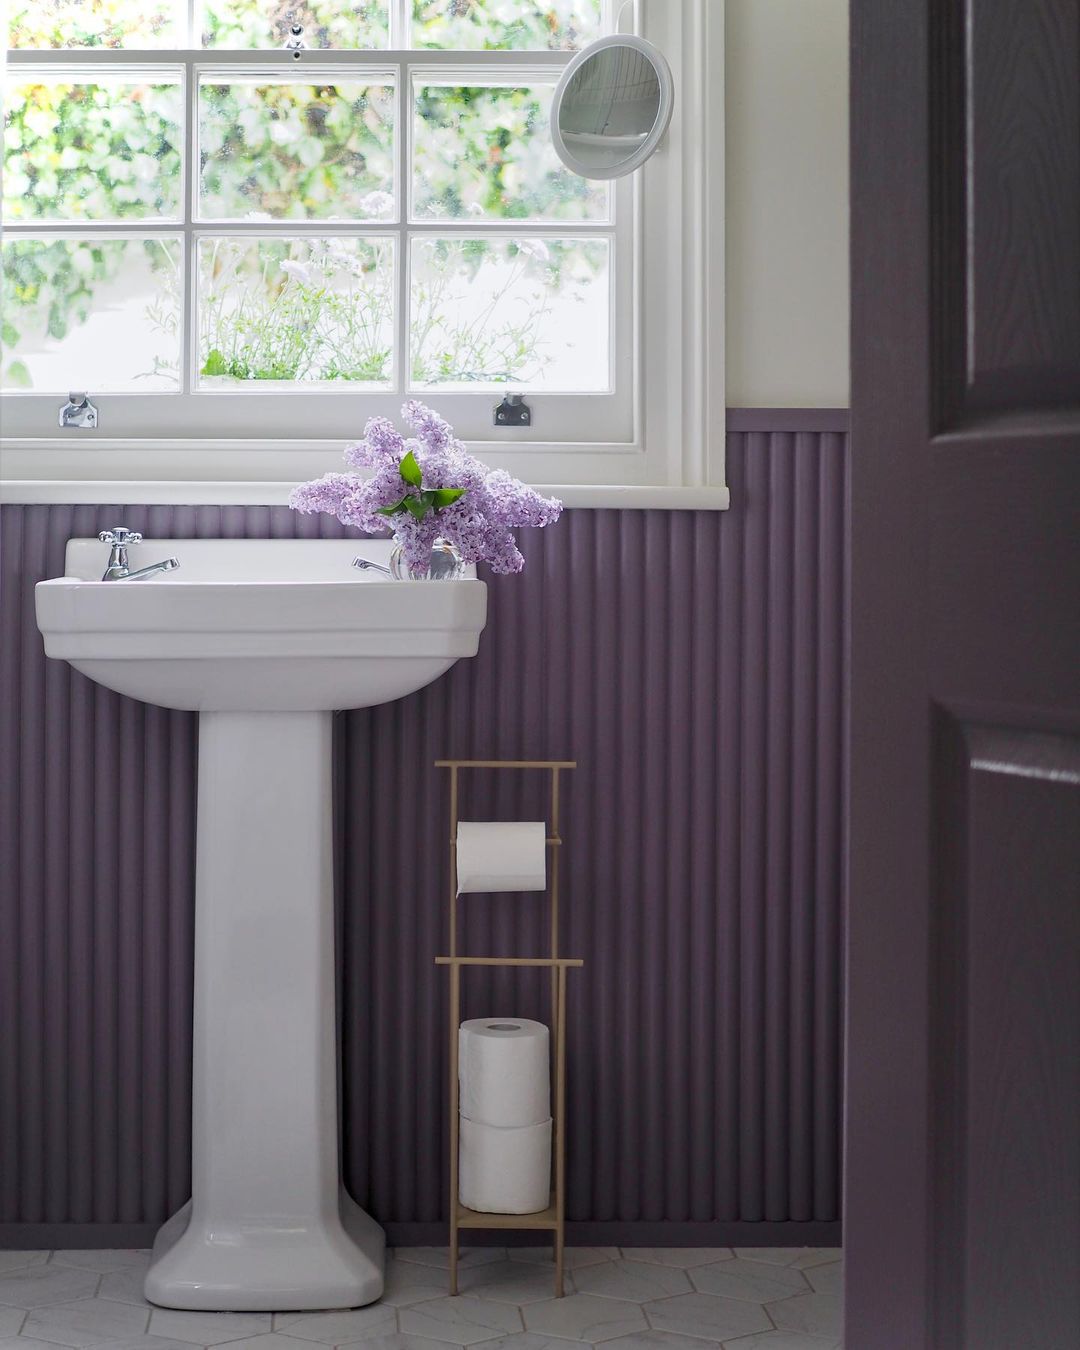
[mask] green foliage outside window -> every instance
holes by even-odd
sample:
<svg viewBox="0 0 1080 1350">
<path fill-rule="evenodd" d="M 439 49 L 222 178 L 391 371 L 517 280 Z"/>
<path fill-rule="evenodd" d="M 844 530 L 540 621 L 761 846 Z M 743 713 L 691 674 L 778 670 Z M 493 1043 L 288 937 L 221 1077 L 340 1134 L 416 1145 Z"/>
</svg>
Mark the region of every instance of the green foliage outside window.
<svg viewBox="0 0 1080 1350">
<path fill-rule="evenodd" d="M 222 82 L 203 87 L 200 177 L 205 215 L 251 223 L 264 219 L 384 221 L 393 215 L 392 96 L 377 86 L 357 97 L 361 76 L 339 90 L 315 84 Z M 134 222 L 180 216 L 181 115 L 179 85 L 125 82 L 120 71 L 115 78 L 75 84 L 69 76 L 46 83 L 9 82 L 4 141 L 4 212 L 13 221 Z M 550 88 L 435 86 L 418 90 L 416 210 L 425 219 L 574 221 L 602 218 L 608 208 L 605 192 L 564 170 L 554 158 L 546 128 Z M 116 277 L 123 251 L 105 241 L 75 250 L 62 238 L 43 242 L 9 237 L 4 248 L 2 336 L 5 384 L 24 384 L 25 368 L 11 354 L 24 332 L 43 330 L 57 340 L 91 313 L 95 288 Z M 597 28 L 598 0 L 414 0 L 416 46 L 515 47 L 572 46 Z M 161 46 L 169 37 L 170 2 L 154 0 L 135 6 L 116 0 L 90 0 L 76 7 L 61 0 L 14 0 L 9 16 L 12 46 Z M 263 47 L 267 23 L 281 25 L 296 11 L 311 46 L 347 46 L 362 38 L 374 46 L 385 44 L 383 0 L 342 6 L 339 0 L 211 0 L 204 9 L 207 46 Z M 321 304 L 341 304 L 335 288 L 286 281 L 276 272 L 262 300 L 270 308 L 284 300 L 299 334 L 328 331 L 314 310 Z M 380 325 L 373 323 L 325 377 L 381 381 L 389 372 Z M 280 359 L 262 365 L 225 331 L 229 311 L 218 306 L 213 377 L 224 360 L 237 379 L 282 379 Z M 536 314 L 502 326 L 497 335 L 499 378 L 512 379 L 526 368 Z M 164 285 L 175 285 L 175 262 L 150 239 L 142 246 Z M 476 353 L 455 352 L 452 343 L 439 356 L 439 369 L 471 368 Z M 287 363 L 296 372 L 313 366 L 313 352 L 296 351 Z M 423 300 L 426 324 L 438 299 L 437 277 Z M 471 265 L 478 267 L 489 245 L 470 241 Z M 553 264 L 546 287 L 561 285 L 559 267 Z"/>
</svg>

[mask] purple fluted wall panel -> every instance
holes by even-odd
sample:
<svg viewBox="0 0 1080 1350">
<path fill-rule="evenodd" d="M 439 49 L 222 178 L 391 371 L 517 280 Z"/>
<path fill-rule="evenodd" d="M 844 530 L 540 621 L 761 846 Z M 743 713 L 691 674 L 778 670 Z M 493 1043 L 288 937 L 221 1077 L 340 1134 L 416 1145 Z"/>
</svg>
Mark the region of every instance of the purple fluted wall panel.
<svg viewBox="0 0 1080 1350">
<path fill-rule="evenodd" d="M 845 435 L 818 430 L 728 432 L 729 513 L 570 511 L 553 530 L 525 533 L 526 573 L 490 581 L 491 614 L 478 657 L 405 701 L 340 716 L 337 766 L 346 1177 L 354 1194 L 386 1223 L 439 1221 L 445 1206 L 445 974 L 431 964 L 446 943 L 446 782 L 436 757 L 577 758 L 564 790 L 564 952 L 585 957 L 586 969 L 570 976 L 568 1217 L 589 1222 L 834 1221 L 839 1212 L 840 794 Z M 43 654 L 33 614 L 33 582 L 62 571 L 65 542 L 120 521 L 151 536 L 342 536 L 335 521 L 297 517 L 284 508 L 3 506 L 0 527 L 0 1223 L 148 1223 L 162 1220 L 188 1197 L 196 718 L 117 697 Z M 465 939 L 476 954 L 544 950 L 543 897 L 467 897 Z M 467 1015 L 546 1015 L 542 979 L 533 972 L 467 976 Z M 462 805 L 467 819 L 542 815 L 538 783 L 477 774 Z"/>
</svg>

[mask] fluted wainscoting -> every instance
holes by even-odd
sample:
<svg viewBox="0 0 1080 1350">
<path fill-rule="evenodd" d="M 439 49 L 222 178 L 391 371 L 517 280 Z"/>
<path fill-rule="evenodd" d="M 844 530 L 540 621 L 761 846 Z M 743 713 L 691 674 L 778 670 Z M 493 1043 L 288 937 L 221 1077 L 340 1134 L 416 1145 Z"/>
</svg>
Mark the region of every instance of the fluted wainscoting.
<svg viewBox="0 0 1080 1350">
<path fill-rule="evenodd" d="M 479 656 L 408 700 L 339 718 L 338 809 L 346 1173 L 353 1192 L 399 1239 L 434 1240 L 445 1215 L 445 975 L 431 964 L 445 944 L 446 781 L 431 765 L 436 757 L 577 758 L 565 790 L 566 953 L 585 957 L 585 972 L 571 976 L 569 1215 L 576 1240 L 834 1240 L 839 1210 L 841 720 L 845 435 L 808 431 L 729 431 L 729 513 L 572 511 L 551 531 L 526 533 L 524 576 L 492 580 L 490 617 Z M 341 535 L 335 522 L 297 517 L 284 508 L 4 506 L 0 520 L 0 683 L 0 1241 L 80 1235 L 71 1225 L 126 1225 L 85 1230 L 87 1241 L 141 1238 L 187 1198 L 196 718 L 121 699 L 43 656 L 33 614 L 33 582 L 62 571 L 65 540 L 123 521 L 153 537 Z M 543 942 L 540 896 L 467 898 L 467 938 L 474 952 L 521 953 Z M 467 1015 L 546 1015 L 536 974 L 470 976 Z M 543 810 L 528 780 L 498 786 L 479 774 L 463 816 L 520 818 Z"/>
</svg>

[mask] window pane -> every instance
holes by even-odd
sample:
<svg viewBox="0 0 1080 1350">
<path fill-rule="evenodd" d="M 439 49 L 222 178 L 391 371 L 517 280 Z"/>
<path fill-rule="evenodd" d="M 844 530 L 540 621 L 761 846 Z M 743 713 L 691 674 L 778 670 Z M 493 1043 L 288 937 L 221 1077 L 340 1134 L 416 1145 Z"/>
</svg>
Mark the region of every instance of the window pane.
<svg viewBox="0 0 1080 1350">
<path fill-rule="evenodd" d="M 484 239 L 413 239 L 411 257 L 411 368 L 414 387 L 468 390 L 513 383 L 516 388 L 554 392 L 597 392 L 609 389 L 609 242 L 605 239 L 488 238 Z"/>
<path fill-rule="evenodd" d="M 303 41 L 308 48 L 348 49 L 385 49 L 389 44 L 389 0 L 277 0 L 204 0 L 202 7 L 202 44 L 207 47 L 242 49 L 282 48 L 290 36 L 290 28 L 296 22 L 304 28 Z"/>
<path fill-rule="evenodd" d="M 395 216 L 393 132 L 395 93 L 393 83 L 348 82 L 320 85 L 238 78 L 224 84 L 208 76 L 199 84 L 200 187 L 199 211 L 203 218 L 233 218 L 390 220 Z"/>
<path fill-rule="evenodd" d="M 175 0 L 8 0 L 9 44 L 12 48 L 157 48 L 182 46 L 182 40 L 176 19 L 179 9 Z"/>
<path fill-rule="evenodd" d="M 600 220 L 608 218 L 608 185 L 587 181 L 563 167 L 553 149 L 548 122 L 554 87 L 463 86 L 418 82 L 414 95 L 413 214 L 420 219 L 475 219 Z"/>
<path fill-rule="evenodd" d="M 413 46 L 419 48 L 456 49 L 577 49 L 602 34 L 603 0 L 413 0 Z"/>
<path fill-rule="evenodd" d="M 178 391 L 179 381 L 182 246 L 180 239 L 159 236 L 152 239 L 36 237 L 9 238 L 3 242 L 3 313 L 0 373 L 4 389 L 56 393 L 87 389 L 93 393 Z"/>
<path fill-rule="evenodd" d="M 393 379 L 394 240 L 387 238 L 349 238 L 305 239 L 204 238 L 199 241 L 199 388 L 234 389 L 258 382 L 271 382 L 282 388 L 346 383 L 351 387 L 384 387 Z"/>
<path fill-rule="evenodd" d="M 5 122 L 3 209 L 8 220 L 39 219 L 74 221 L 110 221 L 178 218 L 180 210 L 182 96 L 179 78 L 156 77 L 152 83 L 97 74 L 88 82 L 38 76 L 31 82 L 18 82 L 9 89 Z"/>
</svg>

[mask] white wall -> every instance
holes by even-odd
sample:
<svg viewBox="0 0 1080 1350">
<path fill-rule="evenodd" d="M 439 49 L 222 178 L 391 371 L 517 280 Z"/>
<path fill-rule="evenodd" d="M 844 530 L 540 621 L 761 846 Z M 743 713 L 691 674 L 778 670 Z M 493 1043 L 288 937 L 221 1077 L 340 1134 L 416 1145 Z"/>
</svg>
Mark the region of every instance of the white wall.
<svg viewBox="0 0 1080 1350">
<path fill-rule="evenodd" d="M 848 91 L 847 0 L 726 0 L 726 181 L 727 399 L 729 406 L 847 406 L 849 390 L 848 333 Z"/>
</svg>

